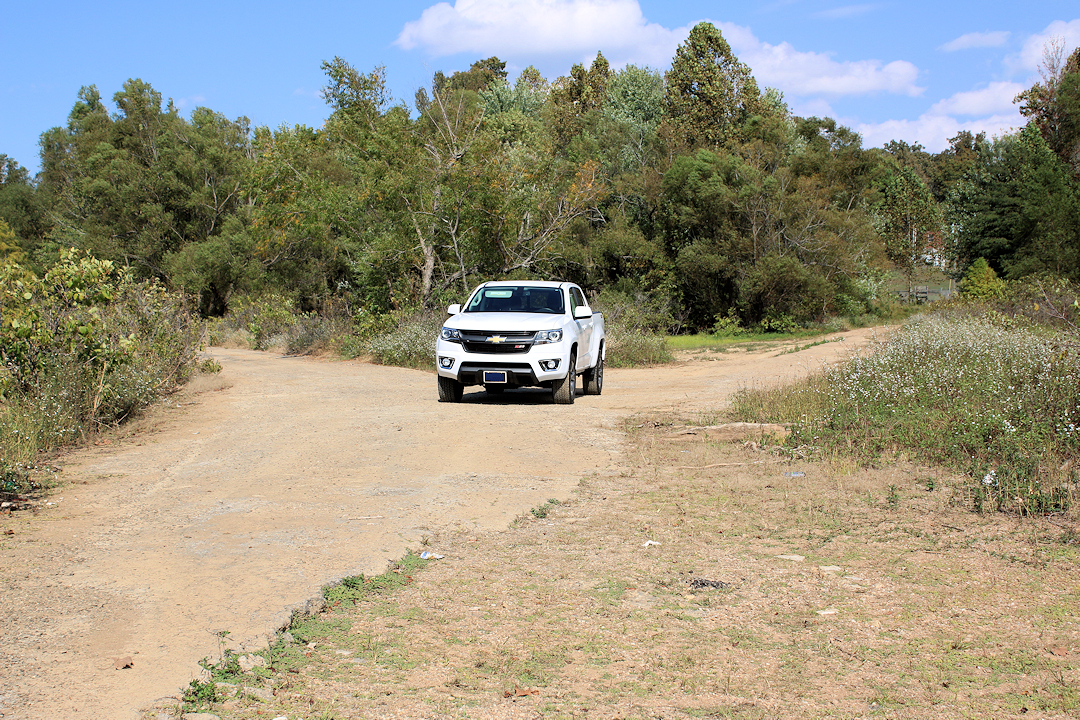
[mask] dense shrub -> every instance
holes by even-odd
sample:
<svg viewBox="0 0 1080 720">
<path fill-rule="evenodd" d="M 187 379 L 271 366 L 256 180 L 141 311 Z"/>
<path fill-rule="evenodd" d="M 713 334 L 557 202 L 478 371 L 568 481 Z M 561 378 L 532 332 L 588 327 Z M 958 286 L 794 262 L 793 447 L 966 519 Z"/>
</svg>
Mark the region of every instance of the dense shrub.
<svg viewBox="0 0 1080 720">
<path fill-rule="evenodd" d="M 989 299 L 1002 297 L 1005 293 L 1006 287 L 1005 282 L 998 278 L 997 274 L 984 258 L 979 258 L 969 267 L 960 283 L 960 292 L 967 297 L 977 299 Z"/>
<path fill-rule="evenodd" d="M 227 317 L 227 324 L 234 328 L 241 328 L 247 331 L 251 348 L 257 350 L 265 350 L 277 339 L 281 339 L 285 332 L 296 324 L 299 315 L 291 298 L 275 294 L 270 294 L 258 297 L 241 297 L 232 302 Z"/>
<path fill-rule="evenodd" d="M 671 314 L 671 304 L 666 295 L 638 291 L 628 292 L 607 289 L 591 302 L 592 309 L 604 313 L 606 333 L 606 363 L 613 367 L 628 367 L 666 363 L 673 359 L 663 332 L 676 324 Z"/>
<path fill-rule="evenodd" d="M 753 266 L 742 283 L 740 306 L 742 315 L 758 323 L 763 331 L 786 333 L 815 321 L 823 320 L 826 312 L 833 309 L 836 290 L 817 268 L 803 264 L 797 257 L 772 254 L 763 258 Z M 854 305 L 855 301 L 849 300 L 848 305 Z"/>
<path fill-rule="evenodd" d="M 32 466 L 39 454 L 80 438 L 99 427 L 120 422 L 182 380 L 192 368 L 202 337 L 203 325 L 191 316 L 183 298 L 152 282 L 138 282 L 110 262 L 69 251 L 41 279 L 11 262 L 0 266 L 0 468 L 9 490 L 18 490 L 26 481 L 25 470 Z"/>
<path fill-rule="evenodd" d="M 366 349 L 374 361 L 381 364 L 424 369 L 433 369 L 435 364 L 435 345 L 437 336 L 442 325 L 443 315 L 420 311 L 408 314 L 404 313 L 398 314 L 392 327 L 385 331 L 378 332 L 365 342 Z"/>
</svg>

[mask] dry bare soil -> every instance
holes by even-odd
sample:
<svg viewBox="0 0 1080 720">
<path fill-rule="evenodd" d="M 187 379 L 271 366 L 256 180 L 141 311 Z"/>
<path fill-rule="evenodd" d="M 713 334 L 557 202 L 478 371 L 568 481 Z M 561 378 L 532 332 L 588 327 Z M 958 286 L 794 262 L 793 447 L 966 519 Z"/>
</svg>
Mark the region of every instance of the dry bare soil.
<svg viewBox="0 0 1080 720">
<path fill-rule="evenodd" d="M 871 333 L 861 330 L 834 344 L 687 355 L 673 367 L 609 371 L 604 395 L 556 407 L 546 392 L 520 391 L 493 398 L 475 390 L 459 405 L 438 404 L 431 373 L 215 348 L 224 370 L 149 414 L 138 426 L 64 459 L 60 490 L 37 507 L 0 518 L 4 627 L 0 658 L 0 712 L 4 718 L 175 717 L 178 689 L 205 674 L 197 661 L 230 652 L 273 665 L 238 674 L 211 710 L 221 718 L 518 717 L 1075 717 L 1080 705 L 1080 552 L 1071 518 L 1016 519 L 970 513 L 962 480 L 897 459 L 877 469 L 808 461 L 757 443 L 734 444 L 692 427 L 712 424 L 732 391 L 746 385 L 787 380 L 866 343 Z M 323 585 L 345 576 L 381 573 L 411 548 L 445 556 L 412 573 L 400 591 L 332 606 L 294 624 L 290 640 L 267 650 L 295 611 L 311 611 Z"/>
</svg>

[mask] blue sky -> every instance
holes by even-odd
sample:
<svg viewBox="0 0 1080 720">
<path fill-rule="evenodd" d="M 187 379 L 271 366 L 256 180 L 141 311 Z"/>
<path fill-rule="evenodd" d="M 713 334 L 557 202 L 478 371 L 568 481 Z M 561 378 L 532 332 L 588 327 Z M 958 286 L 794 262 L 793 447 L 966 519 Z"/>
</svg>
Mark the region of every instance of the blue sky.
<svg viewBox="0 0 1080 720">
<path fill-rule="evenodd" d="M 678 0 L 486 0 L 366 2 L 357 0 L 301 3 L 191 0 L 185 3 L 9 1 L 2 14 L 5 45 L 0 65 L 0 150 L 34 172 L 38 169 L 37 140 L 47 128 L 64 124 L 81 86 L 94 84 L 107 100 L 130 78 L 141 78 L 174 102 L 185 116 L 201 104 L 232 118 L 247 116 L 254 125 L 321 125 L 328 113 L 319 93 L 325 82 L 320 63 L 339 55 L 363 72 L 385 64 L 394 98 L 411 103 L 416 88 L 429 84 L 433 72 L 466 69 L 474 60 L 496 55 L 507 62 L 511 76 L 533 64 L 550 80 L 567 73 L 574 62 L 590 62 L 599 49 L 616 68 L 628 62 L 665 70 L 693 24 L 707 19 L 719 27 L 738 56 L 751 67 L 760 85 L 779 88 L 795 114 L 830 116 L 861 133 L 868 148 L 898 138 L 939 152 L 961 128 L 997 135 L 1023 123 L 1011 99 L 1037 79 L 1045 43 L 1054 36 L 1062 39 L 1066 53 L 1080 45 L 1080 5 L 1075 0 L 995 3 L 940 0 L 890 0 L 848 3 L 819 0 L 778 0 L 761 3 Z"/>
</svg>

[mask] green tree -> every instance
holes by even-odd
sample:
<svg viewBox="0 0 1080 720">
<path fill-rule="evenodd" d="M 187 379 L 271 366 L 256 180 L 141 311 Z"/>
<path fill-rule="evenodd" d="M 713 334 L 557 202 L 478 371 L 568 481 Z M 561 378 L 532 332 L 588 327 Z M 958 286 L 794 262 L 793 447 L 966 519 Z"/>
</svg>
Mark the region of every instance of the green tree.
<svg viewBox="0 0 1080 720">
<path fill-rule="evenodd" d="M 1004 282 L 998 278 L 997 274 L 984 258 L 978 258 L 969 266 L 960 283 L 960 290 L 963 296 L 979 299 L 990 299 L 1001 296 L 1004 292 L 1006 286 Z"/>
<path fill-rule="evenodd" d="M 1064 55 L 1064 40 L 1059 37 L 1051 40 L 1044 49 L 1044 56 L 1040 71 L 1041 80 L 1017 96 L 1015 102 L 1020 103 L 1020 112 L 1035 124 L 1051 149 L 1061 160 L 1070 165 L 1074 173 L 1080 175 L 1080 48 L 1075 49 L 1066 59 Z"/>
<path fill-rule="evenodd" d="M 607 89 L 612 74 L 608 61 L 599 51 L 588 70 L 581 64 L 574 64 L 568 77 L 560 77 L 553 83 L 549 97 L 548 124 L 558 149 L 565 149 L 572 139 L 581 133 L 589 113 L 597 113 L 603 109 L 608 94 Z"/>
<path fill-rule="evenodd" d="M 729 145 L 735 141 L 744 123 L 752 116 L 765 110 L 757 84 L 748 67 L 736 57 L 718 29 L 709 22 L 701 22 L 692 29 L 686 41 L 679 46 L 671 68 L 666 75 L 666 117 L 675 141 L 688 147 Z"/>
<path fill-rule="evenodd" d="M 113 99 L 119 111 L 110 117 L 95 87 L 83 88 L 64 128 L 55 128 L 42 135 L 42 189 L 51 200 L 53 225 L 48 238 L 56 246 L 77 247 L 136 269 L 137 275 L 169 280 L 169 257 L 191 242 L 201 242 L 219 232 L 224 220 L 244 204 L 241 182 L 251 157 L 247 120 L 230 121 L 204 108 L 197 108 L 189 122 L 181 118 L 171 103 L 163 109 L 161 95 L 148 84 L 138 79 L 127 81 Z"/>
<path fill-rule="evenodd" d="M 1036 273 L 1047 273 L 1075 280 L 1080 279 L 1080 185 L 1068 166 L 1052 151 L 1036 125 L 1030 123 L 1019 132 L 980 146 L 977 160 L 956 186 L 949 201 L 949 220 L 956 233 L 960 268 L 964 269 L 976 258 L 982 257 L 1003 277 L 1010 280 Z"/>
<path fill-rule="evenodd" d="M 933 156 L 930 186 L 935 198 L 940 202 L 946 201 L 955 185 L 971 168 L 978 156 L 979 148 L 986 143 L 985 132 L 974 135 L 965 129 L 949 140 L 949 147 Z"/>
<path fill-rule="evenodd" d="M 19 262 L 26 263 L 41 246 L 49 227 L 46 209 L 48 204 L 43 192 L 39 192 L 32 182 L 28 170 L 6 155 L 0 154 L 0 219 L 7 223 L 13 236 L 11 242 L 13 248 L 17 248 L 23 259 Z"/>
<path fill-rule="evenodd" d="M 940 233 L 940 217 L 937 204 L 925 183 L 911 167 L 898 166 L 886 177 L 883 184 L 882 201 L 878 209 L 879 225 L 887 256 L 906 278 L 910 294 L 918 267 L 925 265 L 926 253 L 934 233 Z"/>
<path fill-rule="evenodd" d="M 663 78 L 660 72 L 646 67 L 638 67 L 631 64 L 614 74 L 608 82 L 608 93 L 603 112 L 606 118 L 618 125 L 625 139 L 618 148 L 618 167 L 622 170 L 642 170 L 650 157 L 650 149 L 655 141 L 657 129 L 663 116 L 664 102 Z"/>
</svg>

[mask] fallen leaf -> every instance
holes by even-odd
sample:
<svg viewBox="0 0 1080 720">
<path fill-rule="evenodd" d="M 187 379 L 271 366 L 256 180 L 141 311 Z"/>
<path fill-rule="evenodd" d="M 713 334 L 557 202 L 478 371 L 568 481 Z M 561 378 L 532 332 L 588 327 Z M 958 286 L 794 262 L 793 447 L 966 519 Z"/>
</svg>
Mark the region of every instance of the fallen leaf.
<svg viewBox="0 0 1080 720">
<path fill-rule="evenodd" d="M 1056 656 L 1063 657 L 1068 655 L 1070 651 L 1066 648 L 1061 646 L 1055 646 L 1048 649 L 1050 653 Z"/>
<path fill-rule="evenodd" d="M 133 667 L 133 661 L 130 656 L 126 656 L 121 658 L 114 658 L 114 668 L 118 670 L 125 669 Z"/>
</svg>

